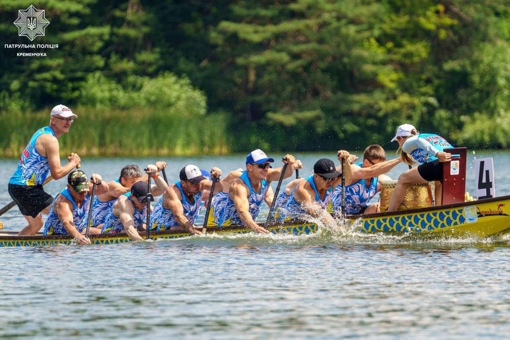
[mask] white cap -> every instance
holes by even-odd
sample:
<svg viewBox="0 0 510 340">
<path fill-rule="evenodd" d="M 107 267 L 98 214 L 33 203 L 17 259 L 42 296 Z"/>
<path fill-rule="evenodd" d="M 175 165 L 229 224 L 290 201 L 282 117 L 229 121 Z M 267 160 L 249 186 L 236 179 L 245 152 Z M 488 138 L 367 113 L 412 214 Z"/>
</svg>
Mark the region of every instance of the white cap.
<svg viewBox="0 0 510 340">
<path fill-rule="evenodd" d="M 68 107 L 61 104 L 59 104 L 53 108 L 51 112 L 51 116 L 59 116 L 65 118 L 74 117 L 72 118 L 77 118 L 77 114 L 76 116 Z"/>
<path fill-rule="evenodd" d="M 410 124 L 402 124 L 404 125 L 400 125 L 397 129 L 396 135 L 394 137 L 391 141 L 392 142 L 398 139 L 396 138 L 398 137 L 407 137 L 412 135 L 411 131 L 414 130 L 416 130 L 414 126 Z"/>
<path fill-rule="evenodd" d="M 206 179 L 203 175 L 201 170 L 197 167 L 197 166 L 189 164 L 191 165 L 187 165 L 181 169 L 180 174 L 180 180 L 185 180 L 190 182 L 193 184 L 197 184 L 201 181 Z"/>
</svg>

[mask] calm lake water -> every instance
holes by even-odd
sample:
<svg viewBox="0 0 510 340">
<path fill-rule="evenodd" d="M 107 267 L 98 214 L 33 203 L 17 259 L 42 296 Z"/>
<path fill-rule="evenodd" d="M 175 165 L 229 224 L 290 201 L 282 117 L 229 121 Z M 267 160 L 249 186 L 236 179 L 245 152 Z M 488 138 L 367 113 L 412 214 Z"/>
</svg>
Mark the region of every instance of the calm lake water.
<svg viewBox="0 0 510 340">
<path fill-rule="evenodd" d="M 399 339 L 404 338 L 423 339 L 501 338 L 510 333 L 510 236 L 487 239 L 448 239 L 413 241 L 388 236 L 338 232 L 328 227 L 315 235 L 301 237 L 268 235 L 214 236 L 196 236 L 188 239 L 101 246 L 63 246 L 32 248 L 1 248 L 0 253 L 3 264 L 0 268 L 0 338 L 75 339 L 137 339 L 321 339 L 348 338 Z M 475 179 L 473 159 L 493 156 L 497 195 L 510 195 L 510 153 L 469 151 L 467 189 L 474 197 Z M 245 154 L 225 157 L 161 158 L 169 164 L 167 174 L 170 181 L 176 181 L 181 167 L 191 162 L 207 170 L 216 165 L 226 173 L 244 165 Z M 96 171 L 106 180 L 116 179 L 123 165 L 135 163 L 143 167 L 157 159 L 82 159 L 82 169 L 88 174 Z M 16 165 L 16 160 L 0 160 L 0 208 L 9 203 L 7 182 Z M 4 230 L 20 230 L 25 223 L 16 207 L 0 218 L 5 224 Z M 300 173 L 302 177 L 310 173 L 315 161 L 321 157 L 336 158 L 333 154 L 295 154 L 306 166 Z M 48 183 L 47 191 L 54 195 L 65 186 L 65 179 Z M 395 180 L 406 166 L 398 166 L 388 174 Z M 268 213 L 266 206 L 260 220 Z M 271 155 L 279 160 L 283 155 Z"/>
</svg>

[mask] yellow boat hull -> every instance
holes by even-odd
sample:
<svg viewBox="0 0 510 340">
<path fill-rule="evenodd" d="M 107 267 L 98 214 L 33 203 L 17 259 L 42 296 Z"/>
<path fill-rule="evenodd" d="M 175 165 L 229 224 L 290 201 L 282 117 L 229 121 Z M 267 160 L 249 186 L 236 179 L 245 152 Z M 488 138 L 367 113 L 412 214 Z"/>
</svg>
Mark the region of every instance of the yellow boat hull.
<svg viewBox="0 0 510 340">
<path fill-rule="evenodd" d="M 510 196 L 502 197 L 428 208 L 377 214 L 349 218 L 350 222 L 359 225 L 360 230 L 364 232 L 375 233 L 379 232 L 393 234 L 408 234 L 416 236 L 451 236 L 458 237 L 471 236 L 486 237 L 510 231 Z"/>
<path fill-rule="evenodd" d="M 510 196 L 502 197 L 436 207 L 369 215 L 347 216 L 347 221 L 358 231 L 368 233 L 377 233 L 429 237 L 443 236 L 460 237 L 470 236 L 487 237 L 510 231 Z M 17 232 L 2 232 L 0 236 L 0 247 L 46 246 L 75 244 L 75 240 L 68 236 L 44 236 L 40 234 L 33 236 L 17 236 Z M 318 225 L 312 222 L 292 221 L 283 225 L 268 226 L 268 230 L 276 234 L 301 235 L 316 233 L 319 229 Z M 106 234 L 90 236 L 92 244 L 119 244 L 133 241 L 124 233 L 114 235 Z M 251 233 L 252 229 L 241 226 L 213 227 L 203 230 L 203 234 L 242 234 Z M 165 239 L 176 239 L 192 236 L 188 233 L 179 231 L 156 231 L 151 233 L 150 238 L 154 240 Z M 145 239 L 145 232 L 141 232 L 140 236 Z"/>
</svg>

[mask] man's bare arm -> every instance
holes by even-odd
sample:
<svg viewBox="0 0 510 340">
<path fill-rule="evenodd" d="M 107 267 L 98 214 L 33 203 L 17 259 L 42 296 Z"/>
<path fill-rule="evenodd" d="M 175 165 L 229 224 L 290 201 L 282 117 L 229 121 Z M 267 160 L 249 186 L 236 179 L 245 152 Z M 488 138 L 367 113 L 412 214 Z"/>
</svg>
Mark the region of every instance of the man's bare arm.
<svg viewBox="0 0 510 340">
<path fill-rule="evenodd" d="M 178 194 L 177 194 L 176 190 L 179 190 L 173 185 L 168 187 L 165 193 L 163 204 L 165 208 L 167 208 L 171 210 L 176 221 L 178 222 L 179 226 L 183 228 L 189 232 L 193 234 L 201 234 L 200 230 L 194 228 L 193 224 L 186 218 L 182 204 Z"/>
<path fill-rule="evenodd" d="M 378 163 L 369 167 L 365 168 L 358 168 L 353 171 L 352 178 L 353 182 L 363 178 L 377 177 L 389 171 L 401 162 L 401 158 L 395 158 L 395 159 Z"/>
<path fill-rule="evenodd" d="M 294 165 L 296 161 L 295 157 L 289 154 L 287 154 L 283 159 L 284 164 L 288 164 L 283 178 L 287 178 L 293 175 L 295 169 Z M 275 181 L 279 181 L 281 174 L 283 170 L 283 166 L 273 169 L 269 169 L 267 179 L 270 182 Z"/>
<path fill-rule="evenodd" d="M 134 226 L 134 209 L 131 205 L 126 204 L 127 200 L 118 201 L 119 207 L 118 206 L 119 212 L 119 218 L 123 226 L 125 231 L 132 240 L 137 241 L 141 241 L 143 240 Z"/>
<path fill-rule="evenodd" d="M 251 228 L 258 233 L 269 233 L 266 229 L 260 226 L 254 221 L 249 209 L 248 190 L 244 184 L 235 182 L 230 186 L 230 197 L 233 201 L 239 217 L 244 225 Z"/>
<path fill-rule="evenodd" d="M 294 194 L 294 198 L 296 202 L 300 203 L 305 212 L 310 215 L 322 221 L 326 225 L 334 225 L 335 222 L 332 216 L 314 199 L 315 195 L 314 191 L 309 186 L 306 181 L 301 184 L 299 184 Z"/>
<path fill-rule="evenodd" d="M 115 199 L 121 196 L 130 191 L 130 188 L 126 187 L 125 187 L 121 184 L 115 181 L 111 181 L 107 183 L 109 188 L 109 191 L 103 194 L 97 196 L 100 201 L 109 201 L 113 199 Z"/>
<path fill-rule="evenodd" d="M 63 166 L 61 165 L 59 151 L 59 145 L 58 140 L 53 136 L 47 135 L 43 135 L 38 138 L 38 143 L 40 142 L 37 148 L 40 154 L 47 157 L 50 168 L 50 172 L 53 179 L 57 180 L 64 177 L 71 171 L 80 164 L 81 160 L 77 154 L 73 153 L 68 157 L 69 163 Z"/>
<path fill-rule="evenodd" d="M 60 195 L 54 203 L 56 206 L 56 212 L 59 219 L 62 223 L 67 233 L 74 238 L 81 244 L 90 244 L 90 240 L 80 233 L 77 229 L 74 223 L 74 218 L 72 210 L 73 206 L 71 202 L 66 198 Z"/>
</svg>

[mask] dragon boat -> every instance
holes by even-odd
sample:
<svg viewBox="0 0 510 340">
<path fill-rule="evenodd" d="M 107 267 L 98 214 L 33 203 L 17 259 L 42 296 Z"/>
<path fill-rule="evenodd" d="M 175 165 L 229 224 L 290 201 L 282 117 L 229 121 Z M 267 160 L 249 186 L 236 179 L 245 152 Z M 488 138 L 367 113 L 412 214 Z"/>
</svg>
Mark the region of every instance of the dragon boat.
<svg viewBox="0 0 510 340">
<path fill-rule="evenodd" d="M 412 186 L 407 189 L 403 206 L 393 212 L 385 212 L 392 191 L 383 189 L 380 205 L 383 212 L 375 214 L 346 216 L 338 222 L 348 227 L 349 232 L 378 233 L 411 237 L 469 237 L 473 236 L 483 238 L 510 232 L 510 196 L 492 197 L 492 195 L 476 200 L 465 196 L 466 148 L 455 148 L 444 151 L 452 153 L 452 162 L 444 163 L 443 176 L 442 205 L 436 206 L 432 205 L 432 193 L 429 183 Z M 33 236 L 18 236 L 16 232 L 0 232 L 0 247 L 69 245 L 77 243 L 72 237 L 60 235 L 43 236 L 41 233 Z M 298 220 L 292 220 L 284 223 L 268 225 L 267 229 L 273 234 L 292 235 L 304 235 L 316 233 L 320 228 L 317 223 Z M 126 233 L 90 235 L 91 244 L 118 244 L 132 241 Z M 212 234 L 226 235 L 251 233 L 252 229 L 239 225 L 224 227 L 213 227 L 201 228 L 204 235 Z M 185 231 L 151 231 L 149 236 L 151 240 L 168 239 L 176 239 L 193 236 Z M 146 232 L 142 231 L 139 235 L 146 240 Z M 481 174 L 486 172 L 482 169 Z M 478 183 L 484 182 L 479 179 Z"/>
<path fill-rule="evenodd" d="M 350 232 L 377 233 L 410 237 L 469 237 L 473 236 L 483 238 L 510 232 L 510 195 L 501 197 L 482 199 L 474 201 L 449 204 L 436 207 L 419 208 L 393 212 L 386 212 L 375 214 L 346 216 L 345 221 Z M 18 232 L 2 231 L 0 235 L 0 247 L 46 246 L 65 245 L 71 245 L 77 243 L 72 237 L 61 235 L 44 236 L 40 234 L 32 236 L 17 236 Z M 270 225 L 266 228 L 273 234 L 290 235 L 306 235 L 315 233 L 319 230 L 319 226 L 313 222 L 294 220 L 283 224 L 275 225 Z M 90 235 L 91 244 L 101 245 L 117 244 L 133 242 L 126 233 L 111 234 Z M 253 231 L 249 228 L 238 225 L 225 227 L 209 227 L 201 230 L 206 235 L 214 234 L 223 235 L 246 234 Z M 193 236 L 185 231 L 152 231 L 149 236 L 153 240 L 177 239 Z M 140 236 L 146 240 L 146 232 L 140 232 Z"/>
<path fill-rule="evenodd" d="M 434 206 L 430 183 L 418 184 L 407 188 L 403 204 L 395 212 L 384 212 L 388 206 L 392 191 L 396 183 L 383 184 L 380 203 L 381 213 L 354 217 L 348 217 L 350 223 L 358 227 L 360 231 L 373 233 L 378 232 L 426 237 L 445 236 L 462 237 L 467 236 L 488 237 L 510 231 L 510 196 L 494 197 L 493 192 L 494 185 L 493 181 L 487 178 L 494 169 L 484 170 L 483 162 L 478 173 L 477 188 L 485 190 L 485 195 L 476 200 L 465 192 L 466 184 L 466 169 L 467 149 L 462 147 L 443 150 L 452 154 L 452 161 L 443 163 L 443 177 L 441 195 L 442 204 Z"/>
</svg>

